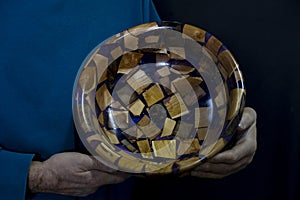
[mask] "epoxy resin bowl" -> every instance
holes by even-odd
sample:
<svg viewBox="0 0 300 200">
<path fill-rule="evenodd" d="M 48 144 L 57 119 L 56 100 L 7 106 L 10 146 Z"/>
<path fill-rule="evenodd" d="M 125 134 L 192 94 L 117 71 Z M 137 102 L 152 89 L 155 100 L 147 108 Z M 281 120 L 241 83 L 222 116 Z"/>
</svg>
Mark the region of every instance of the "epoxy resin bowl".
<svg viewBox="0 0 300 200">
<path fill-rule="evenodd" d="M 73 114 L 76 128 L 81 140 L 88 151 L 104 164 L 120 171 L 138 174 L 173 174 L 185 172 L 202 163 L 222 150 L 232 140 L 243 110 L 245 99 L 245 89 L 242 74 L 236 61 L 228 49 L 215 37 L 204 30 L 194 26 L 177 22 L 152 22 L 130 28 L 109 38 L 97 46 L 87 57 L 80 68 L 74 85 L 73 98 Z"/>
</svg>

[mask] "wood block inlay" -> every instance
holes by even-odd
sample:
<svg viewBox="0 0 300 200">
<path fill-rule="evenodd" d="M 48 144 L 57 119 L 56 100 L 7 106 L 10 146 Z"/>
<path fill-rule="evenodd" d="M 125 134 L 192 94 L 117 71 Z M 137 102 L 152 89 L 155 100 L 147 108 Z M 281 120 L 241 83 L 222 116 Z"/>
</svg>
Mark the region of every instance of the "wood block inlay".
<svg viewBox="0 0 300 200">
<path fill-rule="evenodd" d="M 117 47 L 110 52 L 110 53 L 113 58 L 113 59 L 117 59 L 119 57 L 123 54 L 123 51 L 121 47 L 119 47 L 121 46 Z"/>
<path fill-rule="evenodd" d="M 121 157 L 116 153 L 113 151 L 103 143 L 101 143 L 96 147 L 95 151 L 100 155 L 104 157 L 112 163 L 113 163 L 118 159 Z"/>
<path fill-rule="evenodd" d="M 159 40 L 159 36 L 151 35 L 153 36 L 149 35 L 151 36 L 147 36 L 145 39 L 145 42 L 148 43 L 157 43 Z"/>
<path fill-rule="evenodd" d="M 142 157 L 147 158 L 148 158 L 152 159 L 153 157 L 151 152 L 151 148 L 148 140 L 146 139 L 147 140 L 143 140 L 137 141 L 137 144 L 141 153 Z"/>
<path fill-rule="evenodd" d="M 125 48 L 132 50 L 136 50 L 138 47 L 138 42 L 139 38 L 134 36 L 130 34 L 127 34 L 124 38 L 124 44 Z"/>
<path fill-rule="evenodd" d="M 139 162 L 136 160 L 131 160 L 124 157 L 121 157 L 117 162 L 119 163 L 117 163 L 119 167 L 125 170 L 137 172 L 142 172 L 143 168 L 144 168 L 145 164 L 141 162 Z"/>
<path fill-rule="evenodd" d="M 119 144 L 120 143 L 115 133 L 111 131 L 107 130 L 104 128 L 103 129 L 103 130 L 105 134 L 108 138 L 111 143 L 114 144 Z"/>
<path fill-rule="evenodd" d="M 186 55 L 185 57 L 185 52 L 184 48 L 180 47 L 169 47 L 170 53 L 170 58 L 173 59 L 180 59 L 178 60 L 182 59 L 185 59 Z"/>
<path fill-rule="evenodd" d="M 159 53 L 157 54 L 156 55 L 156 62 L 168 62 L 170 58 L 168 54 L 164 53 Z"/>
<path fill-rule="evenodd" d="M 245 91 L 244 89 L 240 88 L 236 88 L 232 90 L 231 89 L 230 96 L 230 104 L 227 117 L 227 120 L 230 120 L 234 118 L 238 113 L 241 103 L 242 98 Z"/>
<path fill-rule="evenodd" d="M 168 111 L 168 112 L 172 119 L 174 119 L 178 117 L 182 116 L 188 113 L 189 113 L 189 111 L 182 99 L 180 95 L 177 93 L 164 101 L 164 105 L 165 105 Z"/>
<path fill-rule="evenodd" d="M 106 107 L 110 105 L 113 101 L 113 99 L 111 95 L 106 86 L 106 84 L 104 84 L 97 90 L 96 95 L 96 97 L 97 103 L 102 111 L 106 109 Z"/>
<path fill-rule="evenodd" d="M 122 128 L 120 129 L 128 128 L 129 118 L 129 114 L 127 110 L 114 110 L 110 109 L 108 113 L 109 121 L 108 123 L 110 128 Z"/>
<path fill-rule="evenodd" d="M 191 25 L 185 24 L 183 29 L 183 33 L 186 35 L 187 35 L 193 39 L 199 42 L 200 42 L 204 43 L 205 41 L 205 37 L 206 31 L 203 30 L 195 27 Z"/>
<path fill-rule="evenodd" d="M 128 84 L 139 94 L 141 94 L 147 86 L 153 82 L 151 78 L 147 76 L 145 72 L 141 70 L 139 70 L 131 76 L 127 81 Z"/>
<path fill-rule="evenodd" d="M 215 55 L 217 55 L 219 50 L 222 45 L 222 44 L 216 37 L 212 36 L 211 36 L 208 41 L 207 40 L 206 47 Z"/>
<path fill-rule="evenodd" d="M 199 161 L 199 158 L 197 157 L 192 157 L 187 159 L 181 160 L 175 163 L 179 166 L 180 171 L 181 170 L 186 169 L 191 167 L 194 166 L 197 161 Z"/>
<path fill-rule="evenodd" d="M 190 66 L 184 65 L 172 65 L 172 69 L 171 67 L 170 69 L 173 73 L 185 75 L 190 73 L 194 71 L 195 69 L 195 68 Z"/>
<path fill-rule="evenodd" d="M 168 136 L 172 134 L 176 124 L 176 121 L 169 118 L 166 118 L 161 136 L 162 137 Z"/>
<path fill-rule="evenodd" d="M 86 67 L 82 72 L 79 79 L 79 86 L 80 84 L 81 88 L 84 88 L 85 93 L 89 93 L 90 92 L 94 89 L 95 89 L 96 85 L 96 77 L 95 75 L 96 71 L 96 67 Z"/>
<path fill-rule="evenodd" d="M 195 108 L 195 128 L 202 127 L 208 127 L 208 126 L 210 123 L 211 108 L 209 107 L 198 107 L 200 108 Z"/>
<path fill-rule="evenodd" d="M 156 103 L 164 98 L 164 95 L 159 85 L 157 84 L 154 85 L 148 89 L 143 93 L 143 96 L 149 107 Z"/>
<path fill-rule="evenodd" d="M 162 77 L 169 76 L 171 74 L 169 69 L 170 68 L 166 66 L 164 67 L 160 68 L 162 69 L 157 70 L 158 74 Z"/>
<path fill-rule="evenodd" d="M 218 58 L 221 62 L 227 72 L 228 76 L 229 78 L 233 72 L 238 66 L 237 62 L 236 62 L 231 53 L 227 50 L 223 51 L 218 55 Z"/>
<path fill-rule="evenodd" d="M 199 151 L 201 147 L 199 143 L 198 139 L 194 138 L 194 139 L 183 140 L 179 142 L 178 151 L 177 150 L 178 154 L 179 155 L 195 153 Z"/>
<path fill-rule="evenodd" d="M 205 139 L 208 132 L 208 128 L 204 127 L 206 128 L 198 128 L 197 132 L 198 140 L 204 140 Z"/>
<path fill-rule="evenodd" d="M 176 158 L 176 140 L 159 140 L 155 141 L 152 141 L 152 147 L 154 151 L 154 155 L 157 157 L 167 158 L 174 159 Z"/>
<path fill-rule="evenodd" d="M 130 112 L 135 116 L 139 116 L 142 112 L 145 106 L 141 100 L 139 99 L 137 99 L 137 100 L 130 104 L 129 107 Z"/>
<path fill-rule="evenodd" d="M 126 148 L 132 152 L 137 152 L 137 149 L 129 142 L 125 139 L 124 138 L 121 142 L 122 144 L 126 146 Z"/>
<path fill-rule="evenodd" d="M 141 121 L 142 121 L 144 122 L 138 123 L 142 125 L 143 126 L 138 126 L 141 131 L 145 137 L 146 136 L 148 138 L 153 139 L 159 135 L 161 131 L 149 118 L 145 115 Z M 141 124 L 142 123 L 144 124 Z"/>
<path fill-rule="evenodd" d="M 139 63 L 141 59 L 143 56 L 143 54 L 135 52 L 129 52 L 125 54 L 124 54 L 121 59 L 119 66 L 118 72 L 120 73 L 127 74 L 132 70 L 132 68 L 136 67 Z"/>
</svg>

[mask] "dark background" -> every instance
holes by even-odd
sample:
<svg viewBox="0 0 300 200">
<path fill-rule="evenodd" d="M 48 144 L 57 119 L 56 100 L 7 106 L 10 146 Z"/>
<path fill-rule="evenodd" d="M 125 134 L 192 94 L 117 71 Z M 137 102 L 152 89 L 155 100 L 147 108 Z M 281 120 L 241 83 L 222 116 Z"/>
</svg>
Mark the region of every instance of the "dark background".
<svg viewBox="0 0 300 200">
<path fill-rule="evenodd" d="M 293 200 L 300 199 L 300 132 L 298 128 L 300 124 L 299 106 L 300 98 L 299 92 L 300 44 L 300 0 L 253 0 L 249 1 L 231 0 L 214 0 L 210 1 L 194 0 L 153 0 L 162 19 L 163 20 L 173 20 L 198 26 L 212 34 L 225 44 L 239 63 L 246 79 L 247 96 L 246 101 L 247 106 L 251 106 L 257 111 L 258 149 L 252 163 L 245 169 L 226 178 L 214 180 L 201 180 L 196 178 L 170 179 L 155 181 L 139 181 L 136 199 L 206 199 L 259 200 L 284 199 Z"/>
</svg>

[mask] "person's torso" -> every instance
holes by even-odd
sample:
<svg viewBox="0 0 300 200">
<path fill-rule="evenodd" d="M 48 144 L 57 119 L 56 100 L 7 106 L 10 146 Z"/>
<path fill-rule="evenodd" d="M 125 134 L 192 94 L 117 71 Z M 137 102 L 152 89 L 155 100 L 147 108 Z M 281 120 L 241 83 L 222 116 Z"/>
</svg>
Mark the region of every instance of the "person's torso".
<svg viewBox="0 0 300 200">
<path fill-rule="evenodd" d="M 20 2 L 15 0 L 2 3 L 0 7 L 0 22 L 1 26 L 0 35 L 1 40 L 0 51 L 0 89 L 1 93 L 0 108 L 0 145 L 9 150 L 26 153 L 38 153 L 44 159 L 55 153 L 73 149 L 74 145 L 74 134 L 72 116 L 72 87 L 78 70 L 86 55 L 99 43 L 105 39 L 125 29 L 143 22 L 143 1 L 139 0 L 85 1 L 58 0 L 54 1 L 26 1 Z"/>
<path fill-rule="evenodd" d="M 66 151 L 74 151 L 74 128 L 72 116 L 72 91 L 77 72 L 81 64 L 90 51 L 102 41 L 119 32 L 131 27 L 148 21 L 150 12 L 149 0 L 114 0 L 106 1 L 92 0 L 88 1 L 80 0 L 61 0 L 23 1 L 12 0 L 0 3 L 0 89 L 1 94 L 0 105 L 0 147 L 12 151 L 26 153 L 33 153 L 40 156 L 39 159 L 43 160 L 56 153 Z M 103 187 L 94 194 L 83 199 L 129 199 L 130 180 L 123 184 L 119 184 L 112 187 Z M 60 195 L 45 194 L 40 193 L 27 198 L 38 199 L 79 199 Z"/>
</svg>

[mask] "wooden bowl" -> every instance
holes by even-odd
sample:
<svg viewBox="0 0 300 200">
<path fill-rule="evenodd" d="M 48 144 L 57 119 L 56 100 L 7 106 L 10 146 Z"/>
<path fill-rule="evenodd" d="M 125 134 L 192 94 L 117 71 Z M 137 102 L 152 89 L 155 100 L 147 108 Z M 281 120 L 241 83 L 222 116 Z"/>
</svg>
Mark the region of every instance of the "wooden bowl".
<svg viewBox="0 0 300 200">
<path fill-rule="evenodd" d="M 245 88 L 242 74 L 237 63 L 231 53 L 217 38 L 203 30 L 194 26 L 177 22 L 152 22 L 131 28 L 109 38 L 97 46 L 87 57 L 80 68 L 74 85 L 73 98 L 73 114 L 76 128 L 85 147 L 105 165 L 121 171 L 138 174 L 171 174 L 182 173 L 202 163 L 222 150 L 232 139 L 243 111 L 245 100 Z"/>
</svg>

